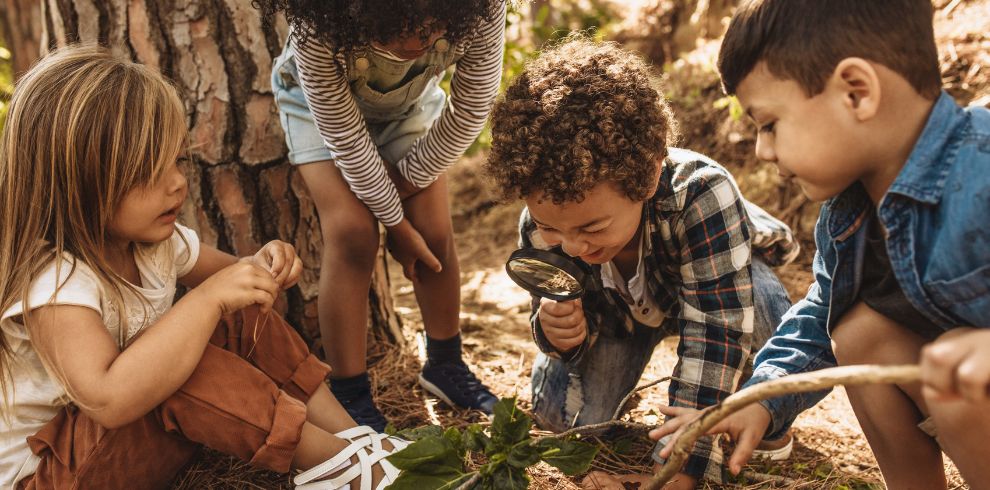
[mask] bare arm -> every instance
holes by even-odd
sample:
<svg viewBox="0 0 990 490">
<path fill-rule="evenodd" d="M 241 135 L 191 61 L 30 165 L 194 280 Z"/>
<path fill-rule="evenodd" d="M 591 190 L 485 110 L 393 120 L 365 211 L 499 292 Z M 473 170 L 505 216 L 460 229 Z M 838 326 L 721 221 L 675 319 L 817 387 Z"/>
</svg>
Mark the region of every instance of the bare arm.
<svg viewBox="0 0 990 490">
<path fill-rule="evenodd" d="M 179 278 L 178 282 L 187 287 L 192 288 L 197 286 L 205 280 L 222 269 L 237 262 L 238 258 L 230 254 L 221 251 L 211 246 L 201 242 L 199 256 L 193 268 L 185 275 Z"/>
<path fill-rule="evenodd" d="M 249 263 L 238 263 L 215 274 L 187 294 L 155 323 L 149 327 L 127 348 L 120 350 L 104 324 L 99 313 L 87 307 L 60 305 L 39 307 L 25 315 L 35 348 L 65 385 L 70 396 L 85 414 L 107 428 L 121 427 L 142 417 L 175 392 L 191 375 L 198 364 L 215 327 L 222 314 L 234 311 L 252 304 L 260 304 L 263 310 L 270 308 L 279 288 L 268 271 Z"/>
</svg>

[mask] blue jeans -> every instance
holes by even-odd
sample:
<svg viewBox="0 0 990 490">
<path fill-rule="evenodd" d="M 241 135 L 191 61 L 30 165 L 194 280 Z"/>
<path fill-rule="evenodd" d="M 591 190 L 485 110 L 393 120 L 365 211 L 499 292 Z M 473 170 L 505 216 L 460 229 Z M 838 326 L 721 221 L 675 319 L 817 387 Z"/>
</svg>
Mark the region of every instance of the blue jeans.
<svg viewBox="0 0 990 490">
<path fill-rule="evenodd" d="M 665 336 L 677 335 L 675 319 L 668 319 L 658 328 L 637 326 L 631 337 L 615 338 L 602 334 L 577 366 L 570 366 L 559 360 L 551 358 L 542 353 L 537 357 L 532 374 L 532 387 L 533 411 L 539 426 L 547 430 L 561 431 L 572 427 L 603 422 L 611 418 L 619 403 L 637 384 L 656 346 Z M 769 266 L 754 255 L 752 265 L 755 311 L 752 352 L 744 378 L 751 372 L 752 357 L 773 333 L 791 304 L 785 289 Z"/>
</svg>

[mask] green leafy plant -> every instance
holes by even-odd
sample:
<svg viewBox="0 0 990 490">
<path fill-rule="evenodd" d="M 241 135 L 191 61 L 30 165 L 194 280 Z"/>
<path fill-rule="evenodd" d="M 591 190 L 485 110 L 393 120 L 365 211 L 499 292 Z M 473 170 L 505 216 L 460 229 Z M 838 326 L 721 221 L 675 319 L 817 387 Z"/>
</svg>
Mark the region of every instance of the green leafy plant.
<svg viewBox="0 0 990 490">
<path fill-rule="evenodd" d="M 504 398 L 496 404 L 492 423 L 487 433 L 479 424 L 473 424 L 463 429 L 428 426 L 396 432 L 392 429 L 393 434 L 414 442 L 404 449 L 388 457 L 389 461 L 403 472 L 388 488 L 396 490 L 456 489 L 462 487 L 481 490 L 522 489 L 529 487 L 529 479 L 525 469 L 542 461 L 570 476 L 586 472 L 599 447 L 570 438 L 561 439 L 553 437 L 532 438 L 529 433 L 533 424 L 531 418 L 517 407 L 515 398 Z M 486 462 L 473 470 L 467 469 L 468 456 L 483 454 Z"/>
</svg>

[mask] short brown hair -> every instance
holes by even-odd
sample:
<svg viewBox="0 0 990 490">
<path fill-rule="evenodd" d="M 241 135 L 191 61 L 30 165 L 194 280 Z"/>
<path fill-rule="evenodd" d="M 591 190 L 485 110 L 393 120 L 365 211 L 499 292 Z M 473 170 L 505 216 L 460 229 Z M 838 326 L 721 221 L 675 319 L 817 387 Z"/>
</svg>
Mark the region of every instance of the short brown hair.
<svg viewBox="0 0 990 490">
<path fill-rule="evenodd" d="M 765 61 L 770 72 L 778 77 L 797 81 L 809 97 L 824 91 L 826 81 L 840 60 L 850 57 L 858 57 L 883 65 L 905 78 L 919 94 L 931 99 L 937 98 L 941 88 L 941 78 L 932 23 L 933 11 L 931 0 L 749 0 L 738 7 L 730 23 L 719 52 L 718 67 L 726 93 L 734 95 L 738 86 L 760 61 Z"/>
<path fill-rule="evenodd" d="M 631 200 L 646 200 L 657 179 L 657 162 L 666 157 L 668 133 L 673 123 L 672 115 L 644 61 L 612 43 L 598 43 L 579 36 L 572 36 L 557 46 L 542 52 L 509 86 L 504 97 L 494 107 L 491 121 L 493 144 L 485 169 L 505 199 L 523 198 L 539 193 L 556 204 L 582 201 L 585 193 L 600 182 L 613 182 Z"/>
</svg>

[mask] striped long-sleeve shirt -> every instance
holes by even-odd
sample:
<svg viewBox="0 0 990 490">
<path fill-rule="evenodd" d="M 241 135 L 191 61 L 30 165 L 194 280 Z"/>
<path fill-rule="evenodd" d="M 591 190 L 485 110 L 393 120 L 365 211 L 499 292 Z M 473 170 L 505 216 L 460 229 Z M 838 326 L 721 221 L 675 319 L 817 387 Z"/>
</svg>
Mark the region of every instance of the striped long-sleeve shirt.
<svg viewBox="0 0 990 490">
<path fill-rule="evenodd" d="M 299 81 L 318 129 L 326 145 L 336 156 L 335 162 L 352 191 L 385 226 L 392 226 L 403 220 L 403 211 L 397 190 L 388 176 L 384 162 L 367 129 L 366 122 L 352 96 L 345 67 L 346 61 L 339 55 L 335 61 L 332 49 L 315 41 L 295 47 Z M 453 76 L 447 105 L 440 117 L 427 134 L 418 140 L 400 161 L 394 163 L 401 174 L 414 185 L 421 188 L 429 185 L 461 156 L 481 131 L 489 114 L 500 83 L 504 40 L 505 8 L 503 4 L 502 13 L 491 22 L 484 23 L 454 49 L 464 50 Z"/>
</svg>

